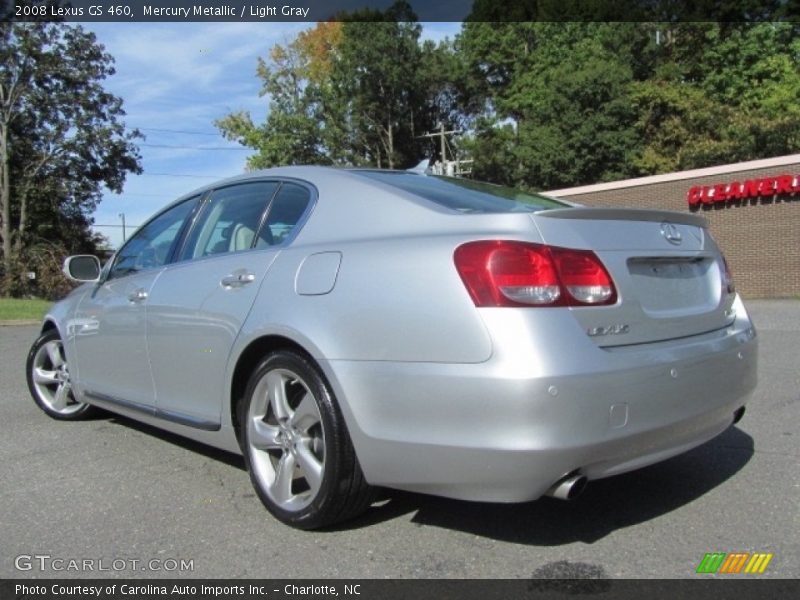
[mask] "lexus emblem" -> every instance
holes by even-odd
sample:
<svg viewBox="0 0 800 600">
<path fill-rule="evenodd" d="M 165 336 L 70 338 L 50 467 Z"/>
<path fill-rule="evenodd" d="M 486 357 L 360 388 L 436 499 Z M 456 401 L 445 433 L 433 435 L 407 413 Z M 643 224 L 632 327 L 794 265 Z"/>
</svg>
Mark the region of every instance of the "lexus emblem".
<svg viewBox="0 0 800 600">
<path fill-rule="evenodd" d="M 682 242 L 682 236 L 677 226 L 669 222 L 663 222 L 661 225 L 661 233 L 665 239 L 669 242 L 674 245 L 680 245 Z"/>
</svg>

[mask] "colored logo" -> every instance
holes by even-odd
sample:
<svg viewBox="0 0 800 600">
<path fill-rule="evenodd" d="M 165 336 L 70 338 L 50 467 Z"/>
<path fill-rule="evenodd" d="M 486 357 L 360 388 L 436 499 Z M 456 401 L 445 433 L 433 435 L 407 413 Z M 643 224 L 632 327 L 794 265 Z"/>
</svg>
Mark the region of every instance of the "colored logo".
<svg viewBox="0 0 800 600">
<path fill-rule="evenodd" d="M 696 571 L 697 573 L 708 574 L 718 573 L 725 574 L 737 574 L 741 573 L 758 574 L 764 573 L 773 556 L 773 553 L 706 553 Z"/>
</svg>

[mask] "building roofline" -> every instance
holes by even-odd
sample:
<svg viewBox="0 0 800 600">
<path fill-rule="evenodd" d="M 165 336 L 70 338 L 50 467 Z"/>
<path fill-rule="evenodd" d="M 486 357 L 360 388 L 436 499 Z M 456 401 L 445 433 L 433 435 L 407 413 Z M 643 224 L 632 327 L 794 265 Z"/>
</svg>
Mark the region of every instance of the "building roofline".
<svg viewBox="0 0 800 600">
<path fill-rule="evenodd" d="M 598 192 L 615 190 L 702 177 L 727 174 L 741 171 L 783 166 L 794 164 L 800 164 L 800 154 L 793 154 L 784 156 L 743 162 L 718 166 L 631 179 L 548 191 L 542 193 L 555 196 L 573 196 Z"/>
</svg>

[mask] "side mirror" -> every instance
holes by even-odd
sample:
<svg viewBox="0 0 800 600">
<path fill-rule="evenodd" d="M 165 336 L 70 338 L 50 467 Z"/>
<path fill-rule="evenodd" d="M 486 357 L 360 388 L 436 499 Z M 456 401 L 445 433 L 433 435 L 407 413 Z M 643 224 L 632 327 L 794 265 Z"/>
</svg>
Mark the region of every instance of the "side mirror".
<svg viewBox="0 0 800 600">
<path fill-rule="evenodd" d="M 98 280 L 101 272 L 101 267 L 99 259 L 92 255 L 77 255 L 69 257 L 64 261 L 63 272 L 69 279 L 80 282 L 92 282 Z"/>
</svg>

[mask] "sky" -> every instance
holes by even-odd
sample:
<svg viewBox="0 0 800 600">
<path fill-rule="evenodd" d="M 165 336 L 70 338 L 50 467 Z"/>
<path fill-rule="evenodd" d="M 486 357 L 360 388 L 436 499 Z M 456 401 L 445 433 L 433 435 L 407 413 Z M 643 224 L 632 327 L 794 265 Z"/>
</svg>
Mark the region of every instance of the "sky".
<svg viewBox="0 0 800 600">
<path fill-rule="evenodd" d="M 289 41 L 300 31 L 313 25 L 308 23 L 196 23 L 84 23 L 83 27 L 94 32 L 98 40 L 115 59 L 116 73 L 104 82 L 106 89 L 123 99 L 127 127 L 140 129 L 147 138 L 139 141 L 143 170 L 142 175 L 128 175 L 122 194 L 105 193 L 94 214 L 95 230 L 106 236 L 116 249 L 123 240 L 122 214 L 125 220 L 127 237 L 152 214 L 176 198 L 197 188 L 243 172 L 246 160 L 253 150 L 225 140 L 212 123 L 232 111 L 245 110 L 250 112 L 255 123 L 262 123 L 266 117 L 269 98 L 259 96 L 261 85 L 255 74 L 258 56 L 265 56 L 273 45 Z M 460 29 L 461 23 L 423 23 L 423 38 L 437 41 L 455 35 Z"/>
</svg>

